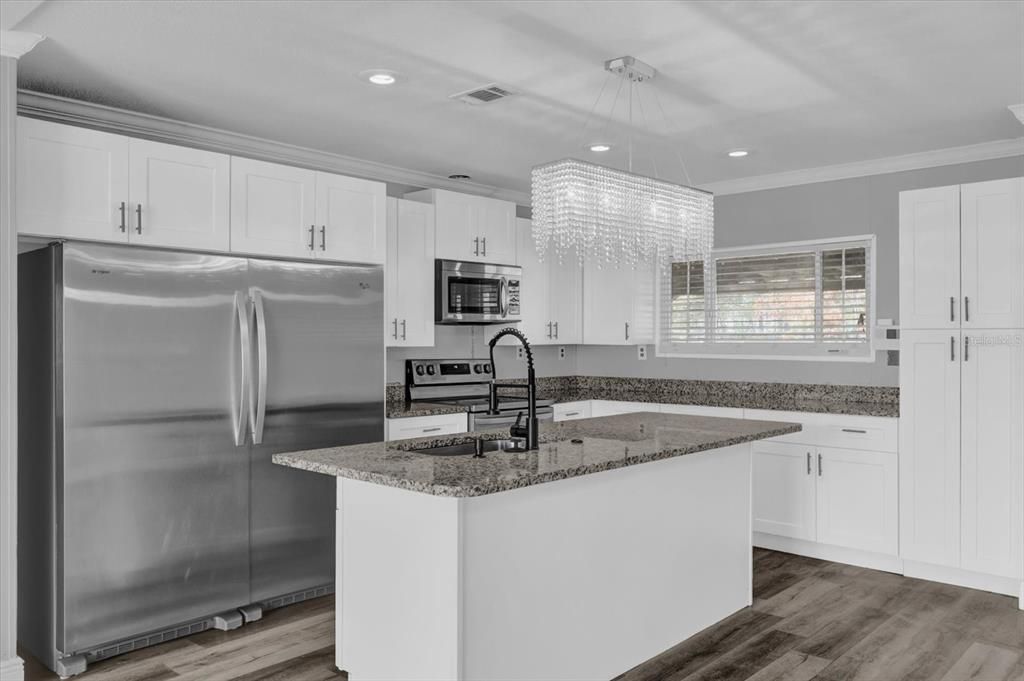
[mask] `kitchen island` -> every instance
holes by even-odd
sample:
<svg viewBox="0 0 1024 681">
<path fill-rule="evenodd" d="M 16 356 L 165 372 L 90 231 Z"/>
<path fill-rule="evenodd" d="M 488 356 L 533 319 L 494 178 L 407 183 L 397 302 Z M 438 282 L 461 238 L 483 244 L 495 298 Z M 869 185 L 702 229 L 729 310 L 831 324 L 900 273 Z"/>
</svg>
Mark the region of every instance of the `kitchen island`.
<svg viewBox="0 0 1024 681">
<path fill-rule="evenodd" d="M 416 451 L 508 436 L 498 431 L 374 443 L 274 455 L 275 463 L 338 477 L 336 665 L 356 681 L 404 679 L 539 680 L 612 678 L 751 603 L 751 442 L 800 430 L 797 424 L 643 412 L 541 425 L 539 450 L 526 452 L 493 451 L 480 458 L 424 454 Z"/>
</svg>

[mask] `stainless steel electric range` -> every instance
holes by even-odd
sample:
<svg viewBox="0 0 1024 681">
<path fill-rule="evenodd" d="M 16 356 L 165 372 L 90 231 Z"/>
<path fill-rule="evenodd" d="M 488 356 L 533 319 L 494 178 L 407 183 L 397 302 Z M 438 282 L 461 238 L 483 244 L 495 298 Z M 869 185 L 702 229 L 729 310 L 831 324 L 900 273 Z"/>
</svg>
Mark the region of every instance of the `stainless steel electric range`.
<svg viewBox="0 0 1024 681">
<path fill-rule="evenodd" d="M 489 386 L 492 376 L 492 366 L 488 360 L 476 359 L 411 359 L 406 361 L 405 373 L 406 398 L 412 402 L 438 404 L 465 408 L 468 414 L 468 427 L 470 431 L 511 427 L 520 414 L 526 419 L 527 397 L 499 396 L 497 415 L 488 413 L 488 400 Z M 537 399 L 537 416 L 540 421 L 553 421 L 553 399 Z"/>
</svg>

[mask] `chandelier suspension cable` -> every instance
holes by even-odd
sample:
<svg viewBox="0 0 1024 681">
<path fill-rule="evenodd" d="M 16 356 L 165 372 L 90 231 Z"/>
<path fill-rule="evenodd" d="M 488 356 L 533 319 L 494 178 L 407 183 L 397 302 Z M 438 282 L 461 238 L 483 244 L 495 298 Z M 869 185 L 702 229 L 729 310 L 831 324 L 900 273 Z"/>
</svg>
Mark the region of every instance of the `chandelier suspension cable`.
<svg viewBox="0 0 1024 681">
<path fill-rule="evenodd" d="M 580 140 L 578 146 L 582 146 L 587 142 L 586 137 L 586 133 L 590 122 L 593 118 L 594 113 L 597 109 L 613 73 L 609 72 L 606 72 L 606 76 L 598 95 L 588 113 L 580 133 Z"/>
<path fill-rule="evenodd" d="M 629 89 L 628 93 L 629 99 L 629 109 L 627 134 L 628 138 L 628 171 L 633 173 L 633 89 L 634 83 L 632 78 L 629 78 Z M 622 76 L 625 77 L 625 71 Z"/>
<path fill-rule="evenodd" d="M 611 123 L 618 100 L 622 90 L 624 79 L 620 78 L 618 87 L 616 90 L 615 96 L 612 102 L 611 108 L 605 121 L 601 134 L 602 139 L 606 136 Z"/>
<path fill-rule="evenodd" d="M 655 179 L 661 179 L 658 168 L 656 157 L 654 152 L 658 150 L 653 145 L 654 136 L 651 130 L 645 111 L 643 104 L 643 98 L 641 93 L 645 89 L 637 86 L 637 102 L 639 107 L 645 130 L 650 140 L 652 140 L 652 144 L 649 145 L 652 150 L 651 157 L 652 167 L 653 165 Z"/>
<path fill-rule="evenodd" d="M 682 155 L 678 148 L 673 143 L 672 147 L 682 168 L 684 175 L 687 184 L 692 186 L 692 182 L 685 163 L 683 160 Z M 653 90 L 655 102 L 660 110 L 666 131 L 669 131 L 669 122 L 663 106 L 658 95 L 657 90 Z"/>
</svg>

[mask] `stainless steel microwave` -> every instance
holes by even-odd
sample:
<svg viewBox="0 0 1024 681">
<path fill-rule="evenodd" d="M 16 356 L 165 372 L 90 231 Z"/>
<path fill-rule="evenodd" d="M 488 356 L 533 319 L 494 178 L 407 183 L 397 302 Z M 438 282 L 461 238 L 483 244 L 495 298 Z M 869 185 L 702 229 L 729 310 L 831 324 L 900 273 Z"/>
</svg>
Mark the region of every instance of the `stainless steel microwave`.
<svg viewBox="0 0 1024 681">
<path fill-rule="evenodd" d="M 435 322 L 441 324 L 497 324 L 521 321 L 520 297 L 522 268 L 518 266 L 447 260 L 437 259 L 435 263 Z"/>
</svg>

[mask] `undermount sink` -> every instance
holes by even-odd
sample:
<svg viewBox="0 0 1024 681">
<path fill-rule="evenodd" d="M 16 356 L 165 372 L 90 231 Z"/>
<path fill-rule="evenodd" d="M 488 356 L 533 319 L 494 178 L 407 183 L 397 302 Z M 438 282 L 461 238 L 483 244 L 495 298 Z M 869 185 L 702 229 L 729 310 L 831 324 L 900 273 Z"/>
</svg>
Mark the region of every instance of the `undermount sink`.
<svg viewBox="0 0 1024 681">
<path fill-rule="evenodd" d="M 502 440 L 476 440 L 459 444 L 414 450 L 417 453 L 435 456 L 465 456 L 484 455 L 489 452 L 507 451 L 512 452 L 525 452 L 525 441 L 521 439 L 504 439 Z"/>
</svg>

